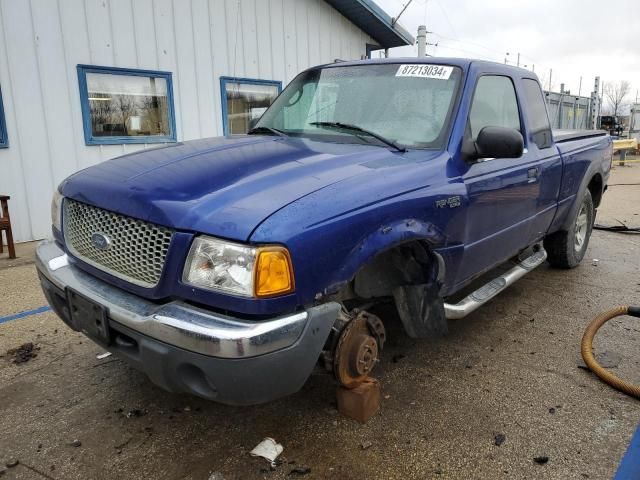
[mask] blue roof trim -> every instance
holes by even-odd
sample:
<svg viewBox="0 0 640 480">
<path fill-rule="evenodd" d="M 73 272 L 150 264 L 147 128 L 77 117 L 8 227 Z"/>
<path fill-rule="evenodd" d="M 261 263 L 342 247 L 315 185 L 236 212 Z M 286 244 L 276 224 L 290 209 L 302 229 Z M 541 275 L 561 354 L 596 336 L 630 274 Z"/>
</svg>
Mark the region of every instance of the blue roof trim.
<svg viewBox="0 0 640 480">
<path fill-rule="evenodd" d="M 332 6 L 343 15 L 362 30 L 378 42 L 381 48 L 388 48 L 409 45 L 413 45 L 415 41 L 414 37 L 406 30 L 397 23 L 392 26 L 392 18 L 372 0 L 325 0 Z"/>
<path fill-rule="evenodd" d="M 4 111 L 3 106 L 2 91 L 0 87 L 0 148 L 8 148 L 9 144 Z M 0 242 L 2 241 L 2 237 L 0 233 Z"/>
</svg>

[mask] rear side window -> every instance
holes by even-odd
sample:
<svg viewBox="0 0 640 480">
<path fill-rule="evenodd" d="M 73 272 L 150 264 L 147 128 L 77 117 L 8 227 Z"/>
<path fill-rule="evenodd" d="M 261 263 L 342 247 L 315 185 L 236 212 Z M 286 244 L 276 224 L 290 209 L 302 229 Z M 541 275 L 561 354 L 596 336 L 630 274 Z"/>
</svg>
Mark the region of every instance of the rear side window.
<svg viewBox="0 0 640 480">
<path fill-rule="evenodd" d="M 551 130 L 543 94 L 537 81 L 530 79 L 523 79 L 523 85 L 527 108 L 528 115 L 527 116 L 529 123 L 533 142 L 541 149 L 552 147 Z"/>
<path fill-rule="evenodd" d="M 521 131 L 519 113 L 514 86 L 510 78 L 503 76 L 489 76 L 481 76 L 477 83 L 469 117 L 469 125 L 472 137 L 475 142 L 480 131 L 487 126 L 493 126 L 511 128 Z"/>
</svg>

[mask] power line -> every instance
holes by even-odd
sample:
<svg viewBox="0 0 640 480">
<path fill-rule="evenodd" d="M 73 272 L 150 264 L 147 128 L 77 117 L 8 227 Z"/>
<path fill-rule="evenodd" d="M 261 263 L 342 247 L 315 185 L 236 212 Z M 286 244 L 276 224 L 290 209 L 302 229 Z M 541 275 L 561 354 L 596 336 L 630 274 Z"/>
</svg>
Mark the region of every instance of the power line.
<svg viewBox="0 0 640 480">
<path fill-rule="evenodd" d="M 396 18 L 395 16 L 392 20 L 391 26 L 393 27 L 406 10 L 409 7 L 413 0 L 408 0 L 406 4 L 403 7 L 399 14 L 398 14 Z"/>
<path fill-rule="evenodd" d="M 481 48 L 496 55 L 500 58 L 504 56 L 504 51 L 499 51 L 482 44 L 468 40 L 463 40 L 445 35 L 435 32 L 431 32 L 434 34 L 440 37 L 440 38 L 459 43 L 470 45 Z M 547 66 L 530 57 L 527 55 L 521 54 L 521 59 L 526 59 L 528 64 L 534 64 L 544 68 L 548 68 Z"/>
<path fill-rule="evenodd" d="M 494 61 L 498 61 L 496 58 L 490 57 L 486 54 L 457 47 L 446 45 L 448 44 L 443 44 L 439 41 L 440 45 L 439 46 L 446 49 L 455 50 L 470 54 L 477 58 L 480 58 L 485 60 Z"/>
<path fill-rule="evenodd" d="M 459 36 L 457 31 L 450 20 L 450 19 L 446 11 L 443 7 L 439 0 L 435 0 L 438 5 L 445 18 L 445 19 L 454 35 Z"/>
<path fill-rule="evenodd" d="M 490 48 L 478 43 L 446 36 L 436 32 L 432 32 L 436 35 L 443 39 L 455 42 L 460 43 L 471 45 L 481 48 L 497 55 L 501 57 L 504 53 L 497 50 L 494 50 Z"/>
</svg>

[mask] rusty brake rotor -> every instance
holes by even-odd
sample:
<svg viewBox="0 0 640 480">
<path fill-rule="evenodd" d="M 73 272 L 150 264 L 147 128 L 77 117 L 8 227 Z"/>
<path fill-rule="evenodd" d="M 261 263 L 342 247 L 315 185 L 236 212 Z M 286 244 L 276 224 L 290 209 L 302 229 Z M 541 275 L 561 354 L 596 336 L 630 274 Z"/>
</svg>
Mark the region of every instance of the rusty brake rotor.
<svg viewBox="0 0 640 480">
<path fill-rule="evenodd" d="M 378 361 L 378 355 L 384 344 L 386 334 L 381 320 L 376 316 L 364 311 L 357 311 L 355 316 L 342 330 L 336 347 L 333 365 L 335 376 L 342 385 L 348 388 L 354 388 L 361 384 L 368 376 Z"/>
</svg>

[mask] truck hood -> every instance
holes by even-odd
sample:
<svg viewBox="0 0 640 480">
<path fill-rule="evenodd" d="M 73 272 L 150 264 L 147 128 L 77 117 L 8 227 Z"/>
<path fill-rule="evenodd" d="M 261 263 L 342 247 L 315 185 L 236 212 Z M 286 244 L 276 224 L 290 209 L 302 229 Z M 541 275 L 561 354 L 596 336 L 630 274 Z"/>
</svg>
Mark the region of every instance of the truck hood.
<svg viewBox="0 0 640 480">
<path fill-rule="evenodd" d="M 298 199 L 333 184 L 378 168 L 403 163 L 403 154 L 379 147 L 350 144 L 335 144 L 298 139 L 266 136 L 241 136 L 243 137 L 205 139 L 185 142 L 126 155 L 85 169 L 68 178 L 61 187 L 63 195 L 76 200 L 119 213 L 180 230 L 200 232 L 241 241 L 248 240 L 253 230 L 267 217 Z"/>
</svg>

